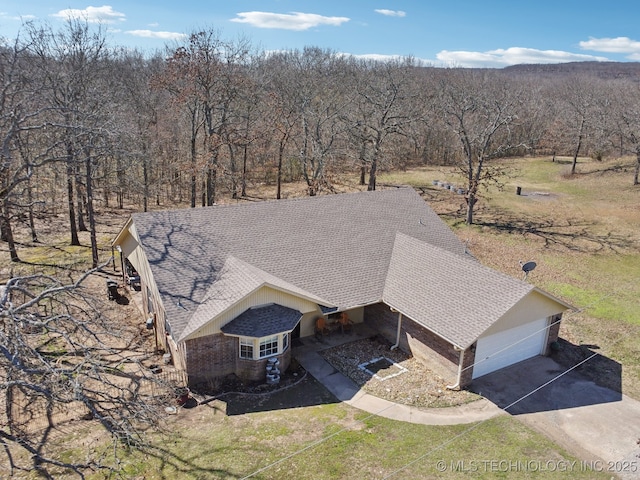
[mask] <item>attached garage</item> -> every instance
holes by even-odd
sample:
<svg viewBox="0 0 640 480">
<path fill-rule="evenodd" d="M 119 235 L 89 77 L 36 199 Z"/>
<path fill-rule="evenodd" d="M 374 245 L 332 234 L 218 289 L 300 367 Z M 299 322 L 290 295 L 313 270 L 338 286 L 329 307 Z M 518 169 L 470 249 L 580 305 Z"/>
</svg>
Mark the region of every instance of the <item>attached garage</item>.
<svg viewBox="0 0 640 480">
<path fill-rule="evenodd" d="M 544 353 L 546 349 L 549 321 L 546 317 L 509 329 L 479 338 L 476 345 L 475 360 L 472 377 L 474 379 L 513 364 Z"/>
</svg>

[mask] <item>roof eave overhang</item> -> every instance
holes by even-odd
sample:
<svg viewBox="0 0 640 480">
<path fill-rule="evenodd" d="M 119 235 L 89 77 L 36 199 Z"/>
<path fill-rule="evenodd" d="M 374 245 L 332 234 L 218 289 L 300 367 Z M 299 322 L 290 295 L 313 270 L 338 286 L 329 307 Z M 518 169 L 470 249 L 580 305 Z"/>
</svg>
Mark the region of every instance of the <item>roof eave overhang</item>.
<svg viewBox="0 0 640 480">
<path fill-rule="evenodd" d="M 123 226 L 113 240 L 112 239 L 111 245 L 112 247 L 116 247 L 116 246 L 121 244 L 123 239 L 126 235 L 130 234 L 129 229 L 133 221 L 133 217 L 129 215 L 129 217 Z"/>
</svg>

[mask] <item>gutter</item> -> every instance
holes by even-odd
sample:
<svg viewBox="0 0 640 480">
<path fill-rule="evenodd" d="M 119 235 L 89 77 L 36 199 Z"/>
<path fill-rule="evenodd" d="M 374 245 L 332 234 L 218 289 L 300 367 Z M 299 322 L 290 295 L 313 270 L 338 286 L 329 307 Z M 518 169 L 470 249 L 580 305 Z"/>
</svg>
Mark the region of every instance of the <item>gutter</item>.
<svg viewBox="0 0 640 480">
<path fill-rule="evenodd" d="M 465 350 L 460 348 L 461 347 L 454 346 L 454 349 L 460 351 L 459 358 L 458 370 L 457 377 L 457 382 L 453 385 L 447 385 L 445 388 L 449 390 L 459 390 L 460 388 L 461 379 L 463 368 Z"/>
</svg>

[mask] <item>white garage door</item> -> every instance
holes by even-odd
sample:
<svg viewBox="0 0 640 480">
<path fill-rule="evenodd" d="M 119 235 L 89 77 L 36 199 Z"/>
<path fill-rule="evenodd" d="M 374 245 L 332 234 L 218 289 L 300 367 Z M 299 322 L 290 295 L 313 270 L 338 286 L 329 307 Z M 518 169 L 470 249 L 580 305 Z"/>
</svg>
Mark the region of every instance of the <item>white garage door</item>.
<svg viewBox="0 0 640 480">
<path fill-rule="evenodd" d="M 476 378 L 499 369 L 541 354 L 547 338 L 547 317 L 485 337 L 478 339 L 476 347 L 475 360 L 472 377 Z"/>
</svg>

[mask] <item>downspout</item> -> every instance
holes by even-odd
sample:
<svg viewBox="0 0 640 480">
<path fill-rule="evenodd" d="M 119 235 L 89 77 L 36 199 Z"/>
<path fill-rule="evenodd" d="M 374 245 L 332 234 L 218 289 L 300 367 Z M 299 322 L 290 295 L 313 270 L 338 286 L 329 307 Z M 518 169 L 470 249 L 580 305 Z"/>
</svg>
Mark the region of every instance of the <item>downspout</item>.
<svg viewBox="0 0 640 480">
<path fill-rule="evenodd" d="M 460 351 L 459 358 L 459 363 L 458 367 L 457 380 L 454 385 L 447 385 L 445 389 L 452 390 L 456 390 L 460 389 L 461 378 L 463 370 L 464 356 L 465 350 L 462 349 L 454 345 L 454 350 Z"/>
<path fill-rule="evenodd" d="M 398 314 L 397 332 L 396 337 L 396 343 L 390 347 L 391 352 L 392 351 L 399 347 L 401 333 L 402 317 L 402 313 L 392 308 L 391 307 L 391 311 L 395 313 L 396 311 Z"/>
</svg>

